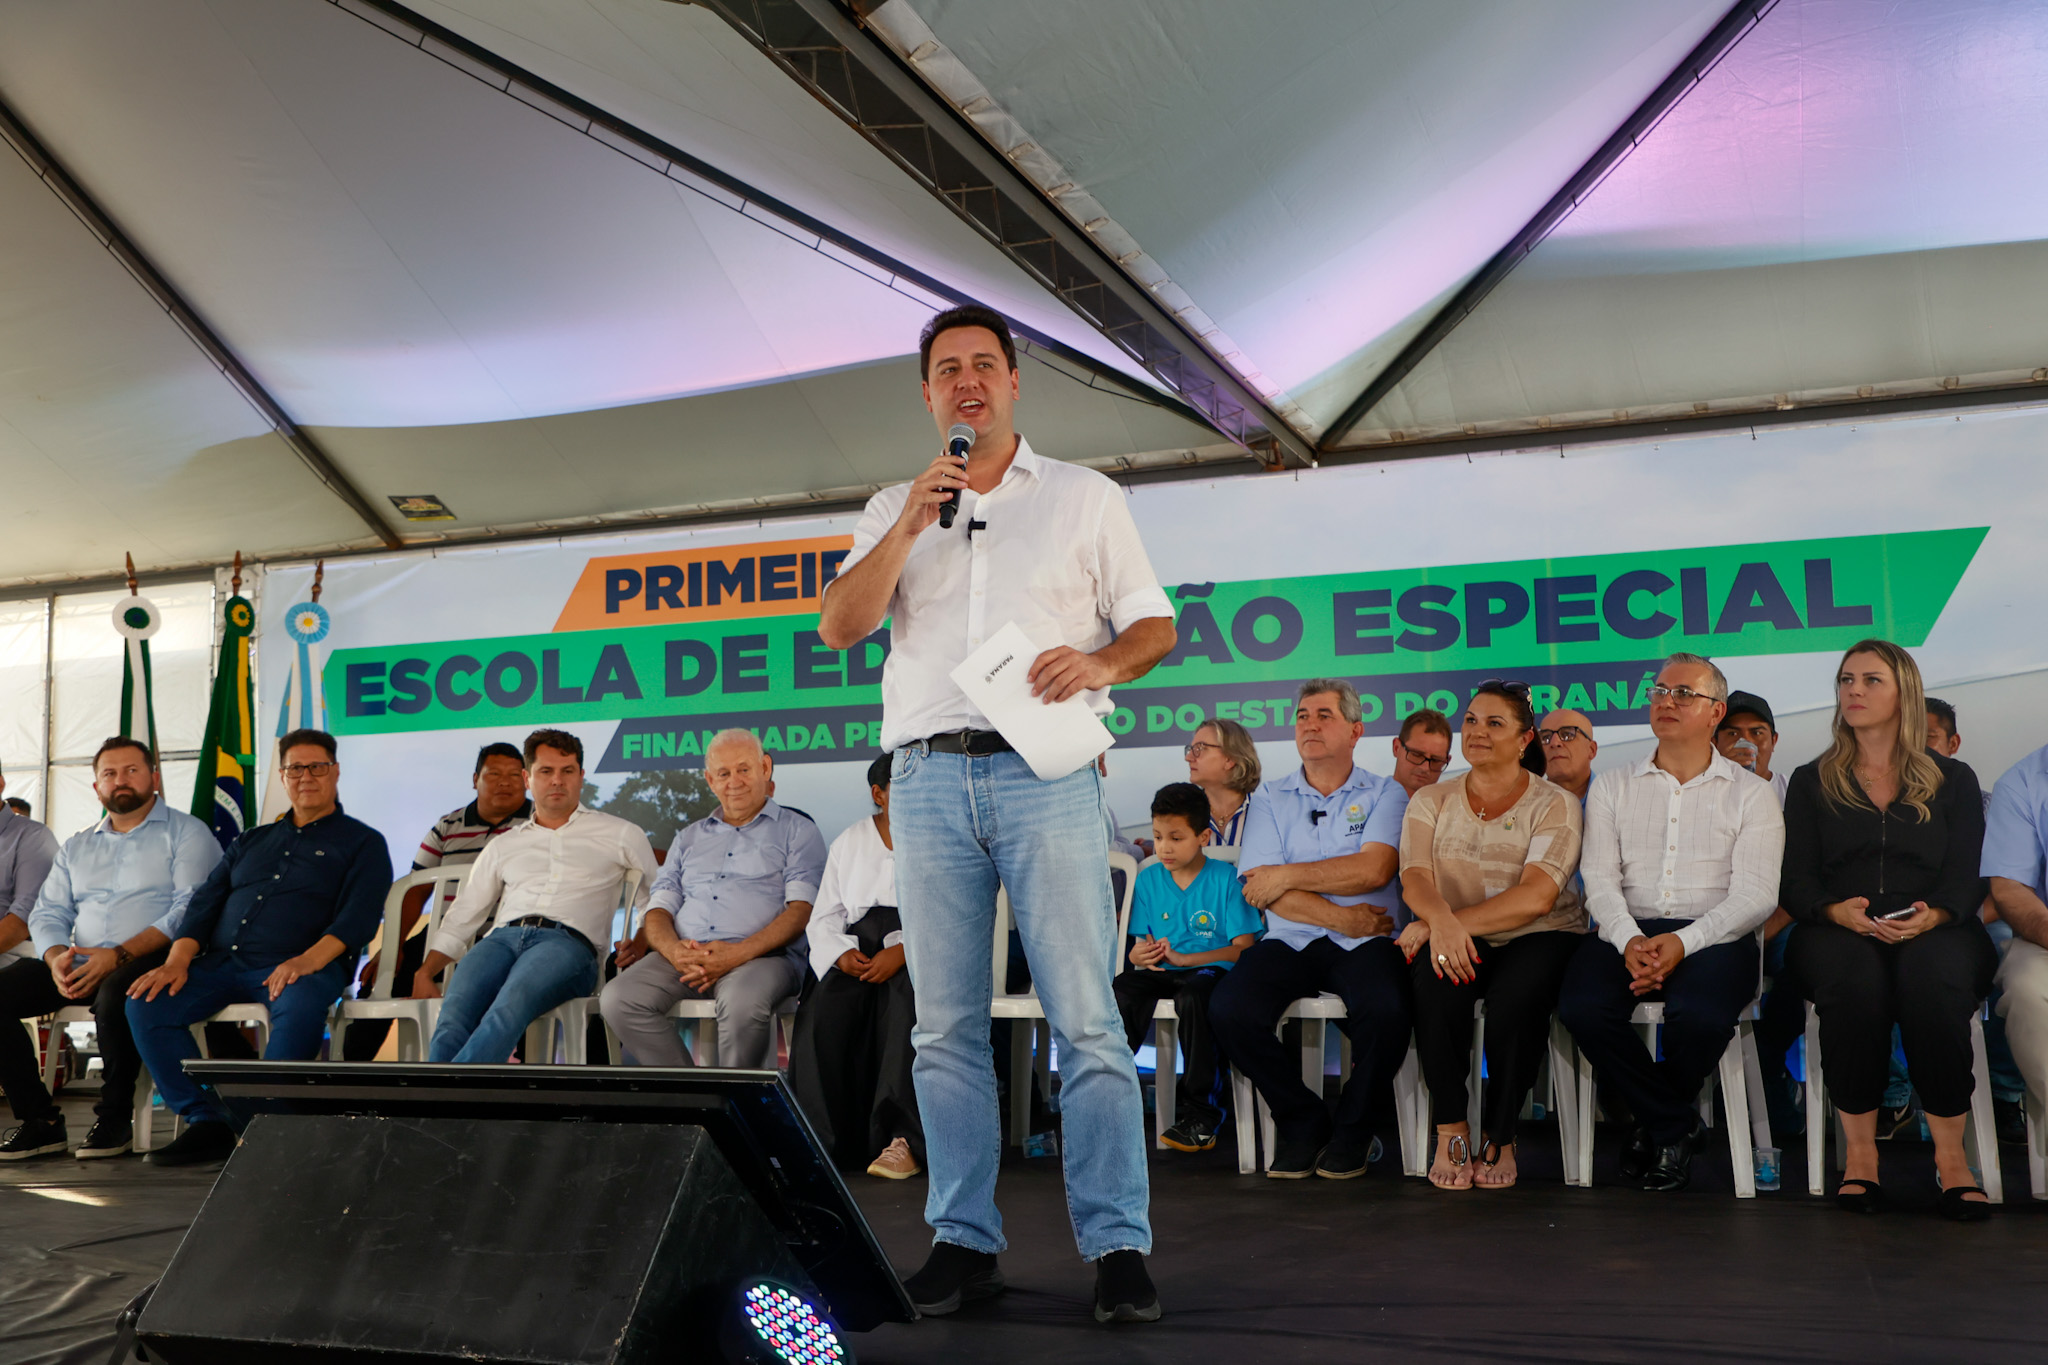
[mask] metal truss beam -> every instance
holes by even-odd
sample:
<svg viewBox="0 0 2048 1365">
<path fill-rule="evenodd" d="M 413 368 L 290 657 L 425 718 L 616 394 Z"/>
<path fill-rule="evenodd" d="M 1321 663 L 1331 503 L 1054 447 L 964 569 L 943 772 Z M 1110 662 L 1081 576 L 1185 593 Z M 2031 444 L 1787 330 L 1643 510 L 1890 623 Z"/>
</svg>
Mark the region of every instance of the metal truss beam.
<svg viewBox="0 0 2048 1365">
<path fill-rule="evenodd" d="M 737 32 L 1033 278 L 1200 414 L 1207 424 L 1272 467 L 1307 466 L 1315 461 L 1311 446 L 1224 362 L 1110 257 L 1050 199 L 836 0 L 696 0 L 724 18 Z"/>
</svg>

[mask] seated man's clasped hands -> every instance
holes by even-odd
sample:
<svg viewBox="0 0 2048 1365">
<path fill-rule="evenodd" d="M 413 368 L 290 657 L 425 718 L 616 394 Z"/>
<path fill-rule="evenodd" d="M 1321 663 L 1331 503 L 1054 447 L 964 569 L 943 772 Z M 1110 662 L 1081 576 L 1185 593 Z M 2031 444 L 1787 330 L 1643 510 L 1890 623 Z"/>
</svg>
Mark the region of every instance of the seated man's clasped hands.
<svg viewBox="0 0 2048 1365">
<path fill-rule="evenodd" d="M 801 985 L 803 937 L 828 856 L 824 841 L 811 817 L 772 801 L 773 765 L 756 736 L 745 730 L 726 730 L 706 745 L 704 774 L 721 807 L 678 832 L 655 886 L 644 929 L 647 953 L 620 973 L 603 991 L 602 1013 L 633 1064 L 668 1066 L 692 1065 L 668 1011 L 681 999 L 714 1000 L 720 1066 L 760 1068 L 775 1067 L 774 1013 Z"/>
</svg>

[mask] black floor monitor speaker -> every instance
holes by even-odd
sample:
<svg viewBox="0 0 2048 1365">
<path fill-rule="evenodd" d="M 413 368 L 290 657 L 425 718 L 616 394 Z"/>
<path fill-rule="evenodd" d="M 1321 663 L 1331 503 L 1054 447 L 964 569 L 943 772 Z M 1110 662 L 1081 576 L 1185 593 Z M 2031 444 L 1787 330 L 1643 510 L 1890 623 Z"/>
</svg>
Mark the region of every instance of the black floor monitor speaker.
<svg viewBox="0 0 2048 1365">
<path fill-rule="evenodd" d="M 855 1331 L 914 1316 L 899 1281 L 774 1073 L 554 1068 L 239 1063 L 193 1063 L 192 1069 L 248 1121 L 241 1142 L 134 1326 L 141 1346 L 170 1365 L 318 1362 L 488 1361 L 630 1365 L 727 1359 L 720 1343 L 748 1286 L 775 1282 Z"/>
</svg>

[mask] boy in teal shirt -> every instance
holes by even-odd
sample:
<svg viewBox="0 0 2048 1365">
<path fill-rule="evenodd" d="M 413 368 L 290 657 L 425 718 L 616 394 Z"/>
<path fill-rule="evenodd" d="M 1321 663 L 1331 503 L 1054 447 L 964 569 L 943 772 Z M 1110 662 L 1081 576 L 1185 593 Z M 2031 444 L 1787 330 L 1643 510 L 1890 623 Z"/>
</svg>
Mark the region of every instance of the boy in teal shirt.
<svg viewBox="0 0 2048 1365">
<path fill-rule="evenodd" d="M 1225 1112 L 1217 1102 L 1221 1072 L 1206 1013 L 1210 992 L 1263 928 L 1262 916 L 1245 902 L 1233 867 L 1203 854 L 1210 839 L 1210 805 L 1202 787 L 1176 782 L 1159 790 L 1152 804 L 1156 864 L 1143 868 L 1136 881 L 1130 929 L 1134 940 L 1128 956 L 1132 967 L 1115 978 L 1112 985 L 1132 1050 L 1142 1045 L 1158 1000 L 1174 1000 L 1185 1067 L 1178 1084 L 1178 1120 L 1161 1137 L 1167 1147 L 1190 1152 L 1212 1149 Z"/>
</svg>

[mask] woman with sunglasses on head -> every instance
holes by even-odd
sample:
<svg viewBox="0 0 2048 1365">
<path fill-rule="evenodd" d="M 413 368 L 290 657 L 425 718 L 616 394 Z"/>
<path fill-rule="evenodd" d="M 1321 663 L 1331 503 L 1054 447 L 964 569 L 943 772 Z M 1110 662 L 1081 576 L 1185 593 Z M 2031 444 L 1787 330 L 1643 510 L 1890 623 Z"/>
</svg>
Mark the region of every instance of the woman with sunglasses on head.
<svg viewBox="0 0 2048 1365">
<path fill-rule="evenodd" d="M 1883 1205 L 1875 1127 L 1888 1072 L 1893 1026 L 1898 1026 L 1934 1145 L 1942 1215 L 1962 1222 L 1989 1217 L 1988 1199 L 1969 1169 L 1962 1138 L 1974 1085 L 1971 1019 L 1988 993 L 1999 961 L 1978 913 L 1986 892 L 1978 874 L 1985 823 L 1979 785 L 1971 768 L 1928 749 L 1923 683 L 1913 658 L 1894 643 L 1872 639 L 1851 646 L 1836 673 L 1837 707 L 1829 750 L 1793 773 L 1787 790 L 1781 904 L 1802 926 L 1786 950 L 1818 1012 L 1823 1071 L 1845 1135 L 1845 1172 L 1836 1200 L 1844 1210 L 1875 1214 Z"/>
<path fill-rule="evenodd" d="M 1210 800 L 1210 848 L 1236 847 L 1242 842 L 1248 800 L 1261 781 L 1261 764 L 1248 729 L 1235 720 L 1218 718 L 1202 722 L 1184 751 L 1191 783 L 1202 788 Z"/>
<path fill-rule="evenodd" d="M 1416 1044 L 1428 1088 L 1439 1145 L 1428 1178 L 1441 1189 L 1505 1188 L 1516 1183 L 1515 1134 L 1521 1103 L 1534 1080 L 1565 971 L 1586 932 L 1582 899 L 1570 889 L 1579 854 L 1582 819 L 1578 800 L 1537 775 L 1534 719 L 1526 685 L 1491 681 L 1480 685 L 1461 719 L 1461 751 L 1471 770 L 1418 790 L 1407 806 L 1400 843 L 1404 902 L 1417 918 L 1400 933 L 1399 944 L 1412 966 Z M 1486 999 L 1485 1057 L 1488 1079 L 1476 1152 L 1468 1121 L 1468 1080 L 1475 999 Z"/>
</svg>

